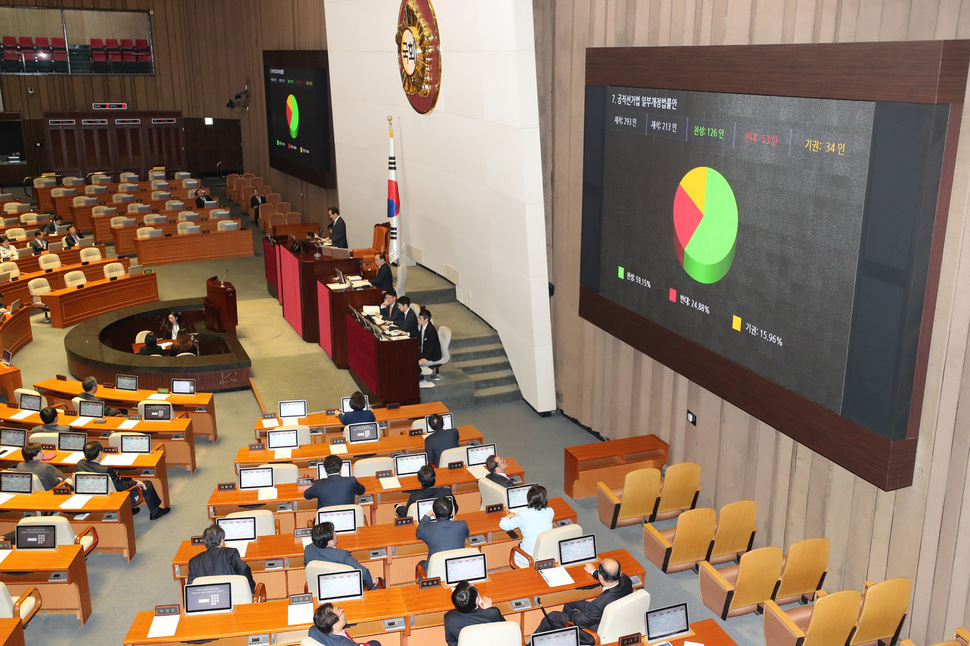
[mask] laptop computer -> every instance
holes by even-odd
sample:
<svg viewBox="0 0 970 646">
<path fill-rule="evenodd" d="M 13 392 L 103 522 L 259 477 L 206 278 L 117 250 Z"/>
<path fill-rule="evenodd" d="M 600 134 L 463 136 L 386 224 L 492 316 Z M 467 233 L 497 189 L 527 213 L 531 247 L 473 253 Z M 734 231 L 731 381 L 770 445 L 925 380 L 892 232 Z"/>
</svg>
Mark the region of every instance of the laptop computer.
<svg viewBox="0 0 970 646">
<path fill-rule="evenodd" d="M 533 633 L 531 640 L 532 646 L 579 646 L 579 628 L 575 626 L 560 629 L 542 632 Z"/>
<path fill-rule="evenodd" d="M 306 400 L 286 400 L 278 402 L 278 417 L 283 420 L 283 424 L 296 424 L 299 419 L 307 416 L 307 404 Z"/>
<path fill-rule="evenodd" d="M 53 525 L 18 525 L 16 529 L 15 544 L 18 549 L 56 549 L 56 527 Z"/>
<path fill-rule="evenodd" d="M 595 535 L 590 534 L 574 538 L 562 540 L 558 542 L 559 562 L 561 566 L 566 566 L 596 561 L 597 555 L 595 539 Z"/>
<path fill-rule="evenodd" d="M 248 467 L 239 469 L 239 483 L 240 489 L 252 489 L 269 488 L 274 486 L 274 480 L 273 469 L 270 467 Z"/>
<path fill-rule="evenodd" d="M 317 575 L 317 599 L 321 602 L 331 602 L 339 600 L 352 599 L 363 597 L 363 585 L 362 574 L 360 570 L 356 569 L 344 572 L 322 573 Z"/>
<path fill-rule="evenodd" d="M 416 506 L 417 518 L 420 519 L 432 511 L 433 505 L 436 499 L 417 500 Z M 455 508 L 454 496 L 446 496 L 451 500 L 453 511 Z M 454 518 L 454 510 L 452 513 L 452 518 Z"/>
<path fill-rule="evenodd" d="M 28 472 L 2 471 L 0 474 L 0 492 L 9 494 L 28 495 L 32 492 L 32 474 Z"/>
<path fill-rule="evenodd" d="M 299 444 L 298 437 L 298 429 L 285 429 L 283 430 L 267 430 L 267 448 L 271 450 L 291 448 L 298 448 Z"/>
<path fill-rule="evenodd" d="M 196 379 L 187 379 L 173 378 L 171 384 L 171 394 L 177 394 L 192 395 L 196 393 Z"/>
<path fill-rule="evenodd" d="M 353 411 L 350 405 L 351 396 L 346 396 L 341 398 L 341 411 L 344 413 L 349 413 Z M 370 410 L 369 396 L 364 394 L 365 402 L 365 410 Z"/>
<path fill-rule="evenodd" d="M 186 584 L 184 591 L 184 607 L 186 615 L 205 614 L 224 612 L 230 612 L 232 608 L 231 584 L 227 582 L 212 584 Z"/>
<path fill-rule="evenodd" d="M 144 413 L 143 416 L 145 420 L 160 421 L 170 421 L 172 408 L 170 404 L 146 403 L 143 408 Z"/>
<path fill-rule="evenodd" d="M 42 398 L 40 395 L 26 394 L 21 394 L 20 399 L 20 409 L 25 410 L 40 411 L 42 406 Z"/>
<path fill-rule="evenodd" d="M 151 453 L 151 436 L 142 434 L 121 434 L 120 449 L 122 453 Z"/>
<path fill-rule="evenodd" d="M 318 510 L 316 517 L 316 525 L 325 522 L 331 522 L 334 526 L 334 533 L 353 533 L 357 531 L 356 513 L 356 509 L 352 508 L 347 509 L 325 510 Z"/>
<path fill-rule="evenodd" d="M 688 613 L 687 602 L 648 611 L 645 616 L 645 622 L 648 642 L 674 639 L 691 633 Z"/>
<path fill-rule="evenodd" d="M 416 474 L 420 468 L 428 464 L 427 454 L 423 452 L 395 456 L 395 471 L 396 475 L 400 476 Z"/>
<path fill-rule="evenodd" d="M 58 440 L 57 447 L 59 451 L 72 451 L 70 452 L 82 451 L 84 446 L 87 442 L 87 433 L 71 433 L 63 432 L 58 434 Z"/>
<path fill-rule="evenodd" d="M 87 417 L 100 419 L 104 417 L 105 405 L 103 401 L 94 401 L 80 400 L 78 413 L 80 417 Z"/>
<path fill-rule="evenodd" d="M 447 586 L 455 586 L 462 581 L 467 581 L 471 582 L 487 580 L 487 572 L 486 555 L 483 553 L 473 555 L 457 557 L 445 559 L 445 577 Z"/>
<path fill-rule="evenodd" d="M 480 465 L 484 465 L 489 456 L 496 454 L 496 444 L 483 444 L 476 446 L 468 446 L 466 449 L 466 466 L 470 467 Z"/>
<path fill-rule="evenodd" d="M 75 494 L 84 495 L 107 495 L 113 490 L 110 479 L 109 474 L 75 473 L 73 477 L 73 485 Z"/>
<path fill-rule="evenodd" d="M 348 460 L 343 460 L 339 474 L 342 476 L 347 477 L 351 476 L 351 471 L 352 463 Z M 323 463 L 321 462 L 317 464 L 317 479 L 324 479 L 328 477 Z"/>
<path fill-rule="evenodd" d="M 220 518 L 216 519 L 216 523 L 224 530 L 226 547 L 232 547 L 237 549 L 240 553 L 240 555 L 244 555 L 247 548 L 247 544 L 257 539 L 256 524 L 256 518 L 253 516 L 243 516 L 239 517 L 234 517 Z"/>
<path fill-rule="evenodd" d="M 347 427 L 348 431 L 348 439 L 349 443 L 373 442 L 380 439 L 380 431 L 377 422 L 367 422 L 365 423 L 352 424 Z"/>
<path fill-rule="evenodd" d="M 12 353 L 7 349 L 2 350 L 2 356 L 0 356 L 0 362 L 6 367 L 10 367 L 12 360 Z"/>
<path fill-rule="evenodd" d="M 532 486 L 534 486 L 538 483 L 530 483 L 507 488 L 507 509 L 511 511 L 518 509 L 524 508 L 528 506 L 528 493 Z"/>
<path fill-rule="evenodd" d="M 115 387 L 117 390 L 132 391 L 138 391 L 138 377 L 134 375 L 129 375 L 117 374 L 115 382 Z"/>
<path fill-rule="evenodd" d="M 0 428 L 0 445 L 16 450 L 24 447 L 26 442 L 27 433 L 26 429 Z"/>
</svg>

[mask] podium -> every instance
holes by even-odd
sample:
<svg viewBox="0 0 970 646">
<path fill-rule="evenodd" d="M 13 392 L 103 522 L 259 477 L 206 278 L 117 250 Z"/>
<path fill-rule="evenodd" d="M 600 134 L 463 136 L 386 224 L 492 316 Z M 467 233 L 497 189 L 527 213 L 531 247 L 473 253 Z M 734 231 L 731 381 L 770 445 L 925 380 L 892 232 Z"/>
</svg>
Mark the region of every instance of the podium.
<svg viewBox="0 0 970 646">
<path fill-rule="evenodd" d="M 210 331 L 234 334 L 238 322 L 236 290 L 232 284 L 220 281 L 216 275 L 206 280 L 206 297 L 203 302 L 205 325 Z"/>
</svg>

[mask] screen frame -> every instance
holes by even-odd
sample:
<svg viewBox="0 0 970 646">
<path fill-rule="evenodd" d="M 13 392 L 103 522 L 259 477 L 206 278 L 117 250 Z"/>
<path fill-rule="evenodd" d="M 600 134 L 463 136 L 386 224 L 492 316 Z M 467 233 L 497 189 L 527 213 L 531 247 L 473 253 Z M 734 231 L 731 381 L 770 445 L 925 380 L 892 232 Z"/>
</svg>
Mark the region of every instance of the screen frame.
<svg viewBox="0 0 970 646">
<path fill-rule="evenodd" d="M 19 405 L 20 410 L 30 410 L 38 412 L 43 408 L 43 398 L 39 395 L 35 395 L 27 393 L 23 393 L 20 400 Z M 32 408 L 24 408 L 23 405 L 24 398 L 28 398 L 28 397 L 32 399 L 36 398 L 38 407 L 36 409 Z"/>
<path fill-rule="evenodd" d="M 151 445 L 151 436 L 146 434 L 135 434 L 125 433 L 120 436 L 120 449 L 121 453 L 125 453 L 148 454 L 152 452 Z M 146 438 L 148 442 L 148 451 L 140 451 L 126 450 L 126 446 L 134 440 L 144 441 Z"/>
<path fill-rule="evenodd" d="M 171 381 L 170 392 L 174 395 L 183 395 L 190 396 L 196 394 L 196 379 L 188 378 L 173 378 Z M 180 382 L 191 384 L 190 392 L 186 393 L 176 391 L 176 383 Z"/>
<path fill-rule="evenodd" d="M 475 466 L 485 466 L 485 461 L 478 463 L 473 464 L 470 459 L 470 454 L 467 452 L 470 450 L 476 450 L 481 449 L 484 447 L 491 446 L 493 451 L 488 455 L 497 455 L 496 450 L 496 445 L 493 443 L 486 444 L 481 444 L 473 446 L 466 446 L 466 466 L 470 467 Z M 486 458 L 487 461 L 487 455 Z"/>
<path fill-rule="evenodd" d="M 262 488 L 270 488 L 275 486 L 275 473 L 272 467 L 241 467 L 239 470 L 239 486 L 240 490 L 258 490 Z M 247 473 L 255 470 L 269 470 L 271 477 L 271 484 L 264 487 L 243 486 L 243 472 Z"/>
<path fill-rule="evenodd" d="M 78 413 L 79 417 L 90 417 L 96 419 L 104 419 L 105 405 L 103 401 L 92 401 L 83 399 L 78 402 Z M 89 409 L 93 407 L 97 409 L 101 413 L 98 415 L 86 415 L 81 413 L 81 409 Z"/>
<path fill-rule="evenodd" d="M 14 543 L 17 549 L 34 550 L 57 550 L 56 525 L 30 525 L 18 525 L 16 529 L 15 539 Z M 50 547 L 44 546 L 36 546 L 20 545 L 20 538 L 21 530 L 25 530 L 28 529 L 43 529 L 49 532 L 49 535 L 53 537 L 54 545 Z"/>
<path fill-rule="evenodd" d="M 362 598 L 364 593 L 363 575 L 360 570 L 355 568 L 351 570 L 335 572 L 322 572 L 317 574 L 317 582 L 315 594 L 316 599 L 321 603 L 332 602 L 343 600 Z M 359 592 L 351 595 L 343 595 L 335 597 L 330 597 L 322 598 L 321 583 L 323 579 L 335 576 L 346 576 L 356 572 L 356 577 Z"/>
<path fill-rule="evenodd" d="M 315 518 L 315 524 L 319 524 L 327 521 L 321 519 L 321 515 L 326 515 L 334 513 L 352 511 L 353 525 L 353 529 L 337 529 L 336 525 L 334 525 L 334 533 L 339 534 L 345 534 L 356 533 L 358 528 L 356 515 L 357 511 L 354 507 L 342 507 L 337 509 L 327 508 L 322 508 L 317 510 Z"/>
<path fill-rule="evenodd" d="M 511 496 L 513 491 L 525 490 L 526 494 L 534 486 L 538 486 L 538 482 L 526 483 L 506 488 L 506 510 L 512 511 L 528 507 L 527 499 L 525 504 L 514 507 L 511 506 Z"/>
<path fill-rule="evenodd" d="M 417 470 L 405 474 L 401 474 L 398 467 L 399 461 L 400 459 L 414 458 L 418 456 L 424 456 L 424 464 L 420 466 L 425 466 L 429 464 L 427 453 L 423 452 L 419 452 L 417 453 L 411 453 L 394 456 L 394 467 L 395 475 L 399 476 L 404 475 L 417 475 Z"/>
<path fill-rule="evenodd" d="M 572 633 L 574 636 L 574 644 L 579 644 L 579 629 L 576 625 L 559 629 L 533 633 L 531 639 L 533 644 L 537 644 L 536 640 L 537 636 L 539 639 L 538 646 L 541 646 L 542 637 L 547 635 Z"/>
<path fill-rule="evenodd" d="M 103 482 L 105 486 L 103 487 L 104 493 L 99 492 L 82 494 L 80 495 L 109 495 L 112 491 L 110 476 L 108 474 L 88 473 L 80 473 L 74 472 L 72 479 L 72 485 L 76 493 L 78 492 L 77 481 L 78 477 L 91 481 L 95 481 L 95 480 Z"/>
<path fill-rule="evenodd" d="M 241 541 L 251 542 L 257 540 L 257 520 L 255 516 L 236 516 L 232 517 L 224 517 L 216 519 L 216 524 L 222 527 L 223 521 L 227 521 L 252 520 L 252 538 L 239 539 L 235 538 L 226 538 L 226 542 L 243 542 Z"/>
<path fill-rule="evenodd" d="M 281 419 L 302 419 L 306 417 L 308 413 L 307 400 L 303 399 L 301 400 L 280 400 L 278 403 L 277 416 Z M 295 418 L 292 416 L 284 416 L 282 412 L 282 408 L 284 404 L 298 403 L 296 402 L 302 402 L 304 414 L 301 416 Z"/>
<path fill-rule="evenodd" d="M 351 461 L 347 460 L 342 460 L 341 471 L 336 475 L 340 475 L 344 477 L 351 477 L 352 475 L 353 465 Z M 325 469 L 323 462 L 322 461 L 317 464 L 317 480 L 325 479 L 329 476 L 327 475 Z M 347 469 L 348 473 L 344 476 L 343 469 Z"/>
<path fill-rule="evenodd" d="M 596 538 L 595 534 L 591 533 L 558 541 L 557 546 L 557 550 L 559 557 L 559 562 L 560 566 L 579 564 L 590 562 L 596 559 L 598 554 L 596 544 Z M 592 537 L 593 547 L 593 555 L 588 559 L 571 561 L 567 563 L 563 561 L 562 544 L 579 540 L 588 539 Z"/>
<path fill-rule="evenodd" d="M 347 426 L 347 439 L 348 443 L 353 444 L 372 443 L 380 440 L 381 438 L 380 428 L 377 422 L 362 422 L 360 423 L 351 424 Z M 376 437 L 372 439 L 353 439 L 353 428 L 362 426 L 367 426 L 376 429 Z"/>
<path fill-rule="evenodd" d="M 183 607 L 186 615 L 192 615 L 214 613 L 229 612 L 233 609 L 232 590 L 231 583 L 225 582 L 222 583 L 186 584 L 183 591 Z M 190 610 L 188 602 L 187 603 L 189 591 L 199 588 L 214 586 L 224 587 L 228 595 L 229 604 L 228 608 L 222 607 L 214 609 L 198 610 Z"/>
<path fill-rule="evenodd" d="M 25 446 L 27 439 L 27 430 L 25 429 L 7 427 L 5 428 L 0 428 L 0 437 L 2 437 L 2 434 L 6 432 L 15 432 L 23 439 L 19 445 L 7 444 L 0 444 L 0 446 L 6 446 L 18 448 L 22 448 Z"/>
<path fill-rule="evenodd" d="M 644 625 L 648 641 L 658 640 L 674 636 L 680 635 L 690 630 L 690 620 L 688 602 L 684 602 L 654 609 L 649 609 L 644 616 Z M 650 632 L 650 626 L 649 619 L 650 615 L 681 607 L 683 608 L 686 627 L 675 631 L 655 635 Z"/>
<path fill-rule="evenodd" d="M 58 434 L 58 441 L 57 450 L 62 451 L 69 451 L 74 452 L 83 450 L 83 444 L 87 443 L 87 433 L 63 432 Z M 78 449 L 66 448 L 62 448 L 62 440 L 66 438 L 74 438 L 78 437 L 82 438 L 82 448 Z"/>
<path fill-rule="evenodd" d="M 139 388 L 138 387 L 138 375 L 116 374 L 115 379 L 115 389 L 127 392 L 137 392 Z M 135 387 L 131 389 L 123 387 L 119 384 L 125 379 L 133 379 Z"/>
<path fill-rule="evenodd" d="M 9 478 L 22 479 L 26 476 L 27 487 L 27 491 L 6 491 L 5 487 L 0 486 L 0 492 L 13 494 L 16 495 L 30 495 L 33 491 L 33 474 L 29 472 L 23 472 L 11 470 L 0 471 L 0 485 Z"/>
<path fill-rule="evenodd" d="M 299 430 L 295 428 L 276 428 L 274 429 L 268 429 L 266 433 L 266 445 L 268 450 L 287 449 L 299 448 Z M 282 433 L 293 434 L 294 439 L 294 443 L 282 446 L 273 446 L 271 439 L 281 435 Z"/>
<path fill-rule="evenodd" d="M 453 413 L 451 411 L 447 413 L 441 413 L 440 415 L 443 421 L 443 426 L 442 430 L 449 430 L 454 429 Z M 431 415 L 425 416 L 425 428 L 428 435 L 432 434 L 436 431 L 431 430 L 429 422 Z"/>
<path fill-rule="evenodd" d="M 159 402 L 151 402 L 145 404 L 143 408 L 145 415 L 143 416 L 145 421 L 160 422 L 167 422 L 172 420 L 173 408 L 171 404 Z M 150 407 L 160 409 L 164 408 L 167 412 L 167 417 L 161 418 L 149 417 L 147 413 Z"/>
<path fill-rule="evenodd" d="M 488 576 L 487 558 L 485 553 L 479 552 L 480 553 L 446 558 L 444 563 L 445 581 L 446 585 L 451 586 L 456 586 L 460 581 L 465 580 L 473 583 L 487 580 Z M 484 565 L 484 576 L 472 579 L 463 579 L 452 581 L 449 576 L 449 564 L 453 561 L 469 559 L 474 558 L 481 560 Z"/>
</svg>

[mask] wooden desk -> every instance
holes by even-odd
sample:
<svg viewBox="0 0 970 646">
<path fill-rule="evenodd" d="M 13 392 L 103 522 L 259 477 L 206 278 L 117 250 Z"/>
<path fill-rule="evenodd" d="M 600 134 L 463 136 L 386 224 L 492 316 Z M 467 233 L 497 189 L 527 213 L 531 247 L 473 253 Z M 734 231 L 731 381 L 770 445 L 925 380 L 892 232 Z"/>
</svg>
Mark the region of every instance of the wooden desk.
<svg viewBox="0 0 970 646">
<path fill-rule="evenodd" d="M 218 439 L 216 420 L 215 401 L 212 393 L 197 393 L 192 395 L 168 394 L 164 401 L 172 404 L 176 415 L 184 413 L 192 420 L 193 435 L 205 437 L 215 443 Z M 61 403 L 71 406 L 71 400 L 83 391 L 81 382 L 73 379 L 62 380 L 54 378 L 34 384 L 34 389 L 46 397 L 51 406 Z M 98 385 L 97 396 L 105 400 L 108 405 L 115 408 L 129 409 L 134 414 L 138 403 L 149 399 L 149 396 L 158 395 L 157 391 L 144 389 L 129 391 Z"/>
<path fill-rule="evenodd" d="M 144 215 L 164 215 L 169 223 L 176 222 L 181 211 L 191 211 L 199 214 L 201 220 L 210 220 L 210 211 L 219 209 L 221 207 L 201 208 L 196 208 L 192 199 L 189 204 L 183 208 L 178 210 L 165 209 L 150 211 L 146 213 L 134 213 L 129 215 L 126 211 L 127 206 L 114 214 L 90 215 L 91 226 L 94 240 L 99 243 L 105 244 L 112 241 L 112 230 L 117 227 L 111 226 L 111 220 L 115 217 L 122 217 L 131 218 L 137 221 L 135 225 L 119 228 L 130 229 L 133 233 L 140 227 L 149 225 L 143 225 Z M 134 252 L 132 247 L 128 253 Z M 153 224 L 152 226 L 162 226 Z"/>
<path fill-rule="evenodd" d="M 564 451 L 564 492 L 574 499 L 595 496 L 597 482 L 602 481 L 610 488 L 622 487 L 627 473 L 634 470 L 644 468 L 659 468 L 668 462 L 668 444 L 655 435 L 645 435 L 616 440 L 566 447 Z"/>
<path fill-rule="evenodd" d="M 164 448 L 159 443 L 150 454 L 139 454 L 131 465 L 110 465 L 118 472 L 121 477 L 148 481 L 152 482 L 161 500 L 161 507 L 168 507 L 170 503 L 169 490 Z M 75 471 L 76 463 L 67 461 L 72 452 L 56 451 L 55 457 L 46 461 L 55 466 L 67 475 L 71 475 Z M 18 463 L 24 461 L 22 455 L 18 450 L 0 459 L 0 464 L 5 468 L 13 468 Z"/>
<path fill-rule="evenodd" d="M 50 491 L 41 491 L 26 495 L 18 495 L 0 504 L 0 533 L 12 532 L 25 511 L 56 512 L 68 518 L 76 535 L 90 524 L 96 528 L 99 537 L 98 552 L 122 553 L 129 562 L 136 552 L 131 501 L 128 492 L 117 492 L 104 496 L 95 496 L 81 509 L 64 510 L 59 506 L 69 500 L 68 496 L 55 495 Z M 89 513 L 83 520 L 76 520 L 73 514 Z M 0 569 L 6 570 L 6 562 Z"/>
<path fill-rule="evenodd" d="M 208 501 L 208 516 L 212 519 L 223 517 L 232 512 L 253 509 L 270 509 L 279 520 L 281 533 L 291 533 L 297 527 L 307 527 L 308 522 L 314 520 L 317 508 L 315 499 L 307 500 L 302 494 L 308 487 L 294 484 L 282 484 L 277 486 L 277 499 L 260 501 L 256 490 L 213 491 Z M 364 506 L 370 513 L 369 524 L 373 525 L 392 522 L 395 504 L 406 502 L 408 495 L 404 492 L 421 489 L 415 475 L 399 476 L 400 488 L 384 489 L 376 477 L 362 477 L 357 480 L 365 486 L 366 493 L 374 496 L 374 503 Z M 477 480 L 468 470 L 464 469 L 441 469 L 437 471 L 436 486 L 450 486 L 460 507 L 466 510 L 481 506 Z M 509 476 L 524 476 L 524 469 L 512 458 L 507 458 Z"/>
<path fill-rule="evenodd" d="M 441 402 L 431 402 L 403 406 L 393 409 L 382 407 L 372 409 L 377 422 L 392 427 L 402 427 L 408 430 L 414 421 L 436 413 L 440 414 L 449 413 L 448 407 Z M 343 425 L 336 414 L 314 413 L 299 419 L 298 424 L 309 426 L 312 432 L 316 429 L 322 429 L 326 432 L 343 430 Z M 264 438 L 267 430 L 273 430 L 264 427 L 260 419 L 254 427 L 257 441 Z M 324 437 L 314 437 L 315 441 L 322 442 Z M 277 416 L 276 422 L 279 426 L 281 421 Z"/>
<path fill-rule="evenodd" d="M 212 231 L 207 234 L 190 234 L 159 238 L 137 239 L 134 242 L 139 263 L 145 265 L 156 265 L 236 257 L 250 256 L 254 255 L 253 234 L 248 229 L 233 231 Z"/>
<path fill-rule="evenodd" d="M 306 238 L 319 233 L 319 224 L 315 222 L 311 223 L 302 223 L 280 224 L 273 225 L 271 229 L 270 235 L 277 236 L 287 236 L 291 235 L 297 238 Z"/>
<path fill-rule="evenodd" d="M 315 343 L 319 342 L 319 329 L 317 293 L 317 281 L 324 277 L 335 276 L 338 270 L 347 275 L 363 275 L 362 263 L 359 258 L 333 258 L 331 248 L 320 248 L 303 240 L 299 251 L 294 251 L 288 239 L 274 238 L 281 241 L 277 250 L 279 292 L 284 318 L 305 341 Z M 315 257 L 319 248 L 322 256 Z"/>
<path fill-rule="evenodd" d="M 21 302 L 28 307 L 20 307 L 13 315 L 3 315 L 0 324 L 0 349 L 9 350 L 11 354 L 15 354 L 33 340 L 30 316 L 32 309 L 28 302 Z M 17 371 L 16 381 L 20 384 L 19 370 L 15 368 L 6 368 L 0 365 L 0 387 L 6 387 L 6 373 L 12 370 Z M 8 395 L 8 401 L 13 401 L 11 389 L 11 395 Z"/>
<path fill-rule="evenodd" d="M 349 369 L 347 338 L 347 319 L 346 314 L 348 307 L 361 311 L 365 305 L 380 306 L 384 299 L 382 290 L 374 287 L 354 290 L 350 289 L 335 290 L 330 288 L 327 281 L 317 281 L 317 293 L 319 328 L 319 343 L 338 369 Z"/>
<path fill-rule="evenodd" d="M 0 643 L 4 646 L 25 646 L 24 633 L 24 629 L 20 619 L 0 619 Z"/>
<path fill-rule="evenodd" d="M 0 364 L 0 388 L 6 397 L 8 402 L 15 402 L 15 390 L 22 387 L 22 382 L 20 370 L 14 366 L 7 367 Z M 0 326 L 0 342 L 3 339 L 2 326 Z M 0 347 L 3 347 L 1 342 Z"/>
<path fill-rule="evenodd" d="M 683 637 L 669 640 L 674 646 L 680 646 L 687 641 L 704 644 L 704 646 L 738 646 L 720 626 L 715 619 L 711 618 L 689 625 L 694 634 Z M 618 642 L 612 642 L 601 646 L 618 646 Z M 649 643 L 644 636 L 639 643 L 645 645 Z"/>
<path fill-rule="evenodd" d="M 137 229 L 146 226 L 162 230 L 164 234 L 177 235 L 178 222 L 173 220 L 160 224 L 129 226 L 109 226 L 110 232 L 108 237 L 109 241 L 113 241 L 115 253 L 119 255 L 132 254 L 136 253 L 135 241 L 137 237 Z M 203 231 L 217 231 L 219 221 L 229 221 L 237 223 L 241 230 L 243 226 L 242 220 L 235 218 L 211 219 L 205 218 L 195 222 L 203 227 Z M 102 216 L 96 216 L 95 220 Z"/>
<path fill-rule="evenodd" d="M 372 404 L 378 405 L 387 402 L 406 404 L 420 403 L 420 396 L 418 362 L 419 354 L 417 337 L 392 340 L 375 336 L 361 321 L 352 310 L 345 311 L 347 335 L 348 364 L 351 373 L 363 393 L 369 395 Z"/>
<path fill-rule="evenodd" d="M 75 614 L 83 626 L 92 613 L 90 594 L 84 554 L 81 545 L 60 545 L 56 550 L 21 550 L 13 549 L 0 565 L 0 580 L 5 583 L 14 599 L 32 586 L 39 590 L 42 600 L 42 612 Z M 55 572 L 67 572 L 67 579 L 52 582 L 49 577 Z"/>
<path fill-rule="evenodd" d="M 55 290 L 43 296 L 43 301 L 50 309 L 51 323 L 53 328 L 64 328 L 105 313 L 133 305 L 158 301 L 157 277 L 153 272 L 132 276 L 123 276 L 113 281 L 104 279 L 87 283 L 82 289 L 70 288 Z"/>
<path fill-rule="evenodd" d="M 340 548 L 350 551 L 361 564 L 368 568 L 374 578 L 383 577 L 388 585 L 413 584 L 415 567 L 419 561 L 427 558 L 427 546 L 415 536 L 416 525 L 395 526 L 391 523 L 363 526 L 352 534 L 339 534 L 338 539 Z M 289 533 L 261 537 L 249 546 L 243 559 L 251 566 L 255 579 L 266 586 L 268 598 L 277 599 L 302 592 L 305 584 L 303 541 Z M 485 535 L 488 542 L 480 546 L 491 568 L 507 567 L 512 546 L 518 544 L 522 537 L 500 529 L 499 522 L 505 513 L 488 513 L 478 510 L 477 503 L 470 511 L 462 507 L 457 519 L 467 521 L 471 536 Z M 192 545 L 189 540 L 184 540 L 173 560 L 173 576 L 183 587 L 187 580 L 189 559 L 205 550 L 203 545 Z M 576 512 L 561 498 L 548 500 L 555 513 L 555 520 L 568 519 L 575 523 L 577 518 Z M 386 554 L 378 556 L 370 551 L 386 548 Z"/>
<path fill-rule="evenodd" d="M 49 251 L 44 254 L 27 256 L 13 260 L 18 266 L 22 274 L 29 274 L 40 270 L 39 264 L 39 260 L 42 255 L 48 255 L 53 254 L 59 256 L 61 260 L 62 266 L 80 264 L 80 247 L 75 247 L 69 250 Z"/>
<path fill-rule="evenodd" d="M 73 432 L 86 432 L 90 440 L 95 440 L 106 446 L 111 433 L 121 430 L 151 434 L 153 447 L 164 446 L 167 456 L 167 461 L 171 466 L 185 468 L 193 473 L 196 467 L 193 424 L 190 418 L 179 417 L 170 421 L 161 421 L 141 420 L 131 429 L 119 429 L 125 419 L 121 417 L 107 417 L 99 424 L 91 422 L 82 427 L 71 427 Z M 12 417 L 21 412 L 17 407 L 0 407 L 0 425 L 31 430 L 42 423 L 37 412 L 20 419 Z M 69 425 L 78 418 L 59 413 L 56 424 Z"/>
<path fill-rule="evenodd" d="M 22 273 L 16 280 L 12 280 L 0 286 L 6 303 L 9 304 L 18 299 L 25 305 L 29 305 L 33 301 L 29 289 L 29 281 L 38 278 L 43 278 L 47 280 L 52 290 L 59 290 L 65 288 L 64 276 L 71 271 L 82 271 L 89 281 L 104 280 L 104 267 L 108 264 L 114 262 L 120 262 L 127 268 L 131 262 L 127 259 L 103 259 L 83 265 L 79 262 L 72 265 L 63 265 L 50 271 L 39 270 L 26 274 Z"/>
</svg>

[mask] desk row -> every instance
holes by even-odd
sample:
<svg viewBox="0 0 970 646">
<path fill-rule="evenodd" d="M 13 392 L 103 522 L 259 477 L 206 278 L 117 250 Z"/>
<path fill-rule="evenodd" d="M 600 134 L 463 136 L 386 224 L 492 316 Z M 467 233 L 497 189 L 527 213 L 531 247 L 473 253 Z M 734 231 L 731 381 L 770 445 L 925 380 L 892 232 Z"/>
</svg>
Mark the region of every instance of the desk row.
<svg viewBox="0 0 970 646">
<path fill-rule="evenodd" d="M 344 426 L 339 417 L 337 409 L 307 414 L 304 400 L 289 401 L 280 402 L 283 411 L 280 415 L 266 414 L 254 426 L 255 437 L 257 441 L 265 440 L 268 432 L 283 427 L 308 427 L 311 431 L 311 442 L 325 442 L 320 432 L 335 432 L 342 431 Z M 393 408 L 378 408 L 370 409 L 379 425 L 387 429 L 387 434 L 404 433 L 413 428 L 419 428 L 424 431 L 427 417 L 433 414 L 445 415 L 450 414 L 447 406 L 441 402 L 405 405 Z M 292 403 L 300 404 L 298 413 L 289 414 L 287 408 Z"/>
</svg>

